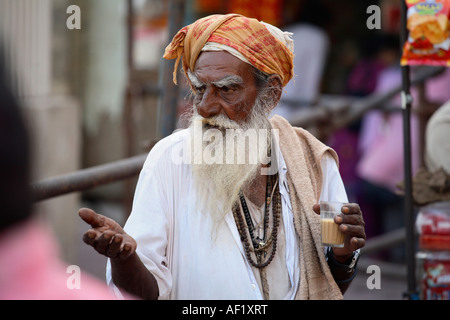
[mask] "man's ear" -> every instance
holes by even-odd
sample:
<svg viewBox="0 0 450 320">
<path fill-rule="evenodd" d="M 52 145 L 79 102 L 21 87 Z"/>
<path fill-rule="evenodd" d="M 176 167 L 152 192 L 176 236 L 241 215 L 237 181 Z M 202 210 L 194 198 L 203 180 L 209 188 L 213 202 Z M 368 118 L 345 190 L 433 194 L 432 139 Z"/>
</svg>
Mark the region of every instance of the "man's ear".
<svg viewBox="0 0 450 320">
<path fill-rule="evenodd" d="M 278 105 L 279 102 L 281 98 L 282 91 L 283 85 L 282 87 L 282 82 L 280 76 L 276 74 L 273 74 L 269 76 L 267 83 L 267 88 L 266 88 L 269 93 L 270 97 L 273 99 L 274 103 L 273 108 Z"/>
</svg>

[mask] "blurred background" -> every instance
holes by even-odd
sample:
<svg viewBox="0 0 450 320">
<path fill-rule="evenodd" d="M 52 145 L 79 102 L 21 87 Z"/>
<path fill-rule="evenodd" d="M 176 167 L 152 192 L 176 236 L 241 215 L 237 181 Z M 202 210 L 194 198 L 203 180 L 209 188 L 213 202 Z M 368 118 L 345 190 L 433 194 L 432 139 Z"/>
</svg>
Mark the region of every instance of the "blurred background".
<svg viewBox="0 0 450 320">
<path fill-rule="evenodd" d="M 373 142 L 375 132 L 379 132 L 389 115 L 400 113 L 383 111 L 368 125 L 364 119 L 372 108 L 399 109 L 400 103 L 394 94 L 381 103 L 366 105 L 364 99 L 375 93 L 382 94 L 399 85 L 400 23 L 400 0 L 333 0 L 310 1 L 286 0 L 171 0 L 0 0 L 0 37 L 2 62 L 13 72 L 12 85 L 24 108 L 31 132 L 33 151 L 33 181 L 38 182 L 92 167 L 147 153 L 155 142 L 185 124 L 182 116 L 189 106 L 188 90 L 182 82 L 177 88 L 172 83 L 173 61 L 162 60 L 163 51 L 175 33 L 183 26 L 212 13 L 240 13 L 294 32 L 296 63 L 296 82 L 286 88 L 284 100 L 275 112 L 285 115 L 293 124 L 302 124 L 337 150 L 341 160 L 341 172 L 351 199 L 369 207 L 367 219 L 369 239 L 403 226 L 402 198 L 391 188 L 392 182 L 370 181 L 376 174 L 367 169 L 358 170 L 358 166 L 375 169 L 372 164 L 360 165 L 364 150 Z M 128 178 L 74 192 L 36 201 L 35 210 L 40 217 L 50 223 L 59 241 L 63 257 L 70 264 L 76 264 L 103 279 L 105 260 L 82 243 L 81 235 L 87 229 L 76 213 L 81 206 L 88 206 L 123 223 L 129 214 L 137 175 Z M 375 252 L 373 258 L 399 265 L 401 275 L 404 259 L 401 248 L 395 252 Z M 401 144 L 392 147 L 400 152 L 399 156 L 384 152 L 385 161 L 398 164 L 395 184 L 402 181 Z M 425 95 L 427 84 L 426 80 L 417 92 L 418 100 L 427 105 L 444 102 L 447 97 L 431 98 Z M 368 13 L 367 8 L 373 4 L 380 8 L 380 28 L 370 29 L 367 24 L 372 12 Z M 414 147 L 415 168 L 420 165 L 420 120 L 413 129 L 418 142 Z M 71 5 L 78 5 L 80 29 L 68 27 L 78 18 L 76 11 L 67 11 Z M 375 202 L 385 206 L 376 208 L 367 199 L 367 194 L 377 195 Z M 362 108 L 354 110 L 354 104 L 362 101 Z"/>
</svg>

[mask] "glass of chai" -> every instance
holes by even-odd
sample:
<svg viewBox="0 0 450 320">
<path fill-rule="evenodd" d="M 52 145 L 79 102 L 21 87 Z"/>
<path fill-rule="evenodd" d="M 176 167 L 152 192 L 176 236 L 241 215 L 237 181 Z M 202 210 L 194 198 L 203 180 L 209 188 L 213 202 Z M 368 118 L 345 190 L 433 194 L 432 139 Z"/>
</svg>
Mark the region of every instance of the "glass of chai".
<svg viewBox="0 0 450 320">
<path fill-rule="evenodd" d="M 334 222 L 334 217 L 338 215 L 342 214 L 341 207 L 346 204 L 341 202 L 325 201 L 320 201 L 320 211 L 322 239 L 322 244 L 326 246 L 335 247 L 344 247 L 344 235 L 339 229 L 339 225 Z"/>
</svg>

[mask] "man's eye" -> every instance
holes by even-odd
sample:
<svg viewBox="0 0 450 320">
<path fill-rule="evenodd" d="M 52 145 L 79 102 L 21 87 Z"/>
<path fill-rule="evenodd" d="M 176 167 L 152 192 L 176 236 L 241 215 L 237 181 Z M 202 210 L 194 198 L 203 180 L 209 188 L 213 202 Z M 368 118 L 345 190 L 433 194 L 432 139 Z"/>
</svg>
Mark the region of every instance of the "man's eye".
<svg viewBox="0 0 450 320">
<path fill-rule="evenodd" d="M 237 88 L 233 86 L 225 86 L 221 88 L 223 92 L 227 93 L 231 93 L 235 92 Z"/>
<path fill-rule="evenodd" d="M 205 91 L 205 86 L 201 86 L 199 87 L 195 87 L 195 90 L 197 94 L 203 94 Z"/>
</svg>

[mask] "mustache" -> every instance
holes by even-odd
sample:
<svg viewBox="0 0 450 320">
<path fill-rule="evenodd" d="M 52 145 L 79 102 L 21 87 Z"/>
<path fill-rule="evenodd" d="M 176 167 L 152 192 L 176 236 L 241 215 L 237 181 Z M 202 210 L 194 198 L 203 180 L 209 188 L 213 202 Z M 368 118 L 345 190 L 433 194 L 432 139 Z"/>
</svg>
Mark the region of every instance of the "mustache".
<svg viewBox="0 0 450 320">
<path fill-rule="evenodd" d="M 215 128 L 220 130 L 233 129 L 241 129 L 241 126 L 235 121 L 230 119 L 226 116 L 222 114 L 220 114 L 216 116 L 208 118 L 205 118 L 200 115 L 196 113 L 191 118 L 192 123 L 199 121 L 205 128 L 211 127 L 209 128 Z"/>
</svg>

